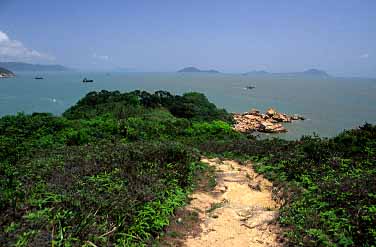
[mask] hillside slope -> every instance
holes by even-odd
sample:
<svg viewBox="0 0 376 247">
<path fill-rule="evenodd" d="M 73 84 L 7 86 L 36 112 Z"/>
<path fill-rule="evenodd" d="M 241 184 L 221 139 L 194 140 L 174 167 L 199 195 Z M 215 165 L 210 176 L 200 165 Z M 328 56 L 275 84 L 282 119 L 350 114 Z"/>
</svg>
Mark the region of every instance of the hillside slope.
<svg viewBox="0 0 376 247">
<path fill-rule="evenodd" d="M 66 71 L 70 70 L 70 69 L 61 65 L 49 65 L 33 64 L 18 62 L 0 62 L 0 67 L 6 68 L 6 69 L 14 71 Z"/>
</svg>

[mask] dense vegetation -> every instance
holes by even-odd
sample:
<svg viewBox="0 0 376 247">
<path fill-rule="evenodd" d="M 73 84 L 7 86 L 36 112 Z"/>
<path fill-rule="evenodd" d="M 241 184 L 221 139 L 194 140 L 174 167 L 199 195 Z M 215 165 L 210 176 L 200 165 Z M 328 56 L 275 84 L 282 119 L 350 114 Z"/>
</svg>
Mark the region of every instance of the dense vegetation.
<svg viewBox="0 0 376 247">
<path fill-rule="evenodd" d="M 161 91 L 153 94 L 137 91 L 125 93 L 101 91 L 90 93 L 60 117 L 44 113 L 35 113 L 31 115 L 19 114 L 12 116 L 6 116 L 0 119 L 0 246 L 78 246 L 95 244 L 99 246 L 125 246 L 148 244 L 168 223 L 169 217 L 175 208 L 184 203 L 186 194 L 194 184 L 194 174 L 205 167 L 199 163 L 199 151 L 187 143 L 195 143 L 205 138 L 238 138 L 238 134 L 234 133 L 227 122 L 232 118 L 226 111 L 218 109 L 204 95 L 197 93 L 187 93 L 180 97 Z"/>
<path fill-rule="evenodd" d="M 109 92 L 104 90 L 98 93 L 96 92 L 89 93 L 74 106 L 67 110 L 63 115 L 69 119 L 75 119 L 90 118 L 109 113 L 114 117 L 118 119 L 122 119 L 130 117 L 141 116 L 140 112 L 144 113 L 152 111 L 157 108 L 168 110 L 174 116 L 180 118 L 185 118 L 190 120 L 203 121 L 221 120 L 231 122 L 232 120 L 231 115 L 222 109 L 218 109 L 214 104 L 209 102 L 205 95 L 196 92 L 186 93 L 181 96 L 177 95 L 173 95 L 166 91 L 158 91 L 152 94 L 147 92 L 138 90 L 127 93 L 120 93 L 119 91 Z"/>
<path fill-rule="evenodd" d="M 195 175 L 206 167 L 198 162 L 201 154 L 208 154 L 254 160 L 256 169 L 275 182 L 277 187 L 276 194 L 283 205 L 280 222 L 285 225 L 290 245 L 313 246 L 376 246 L 376 169 L 375 165 L 376 127 L 369 125 L 345 132 L 333 139 L 324 139 L 317 137 L 303 137 L 298 141 L 270 140 L 260 140 L 234 132 L 231 127 L 232 117 L 225 110 L 219 109 L 201 93 L 187 93 L 181 96 L 162 91 L 153 92 L 135 91 L 126 93 L 102 91 L 89 93 L 60 117 L 45 113 L 23 114 L 1 117 L 0 122 L 0 246 L 120 246 L 149 245 L 169 222 L 169 216 L 185 202 L 186 196 L 194 185 Z"/>
</svg>

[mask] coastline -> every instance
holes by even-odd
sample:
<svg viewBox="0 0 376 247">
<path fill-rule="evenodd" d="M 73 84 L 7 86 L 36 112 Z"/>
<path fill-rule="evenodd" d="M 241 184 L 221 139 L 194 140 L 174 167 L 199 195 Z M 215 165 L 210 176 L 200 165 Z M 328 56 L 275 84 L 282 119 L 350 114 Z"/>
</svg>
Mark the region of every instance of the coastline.
<svg viewBox="0 0 376 247">
<path fill-rule="evenodd" d="M 6 74 L 0 73 L 0 78 L 13 78 L 16 76 L 13 74 Z"/>
<path fill-rule="evenodd" d="M 138 88 L 142 88 L 148 91 L 155 91 L 161 88 L 170 90 L 176 93 L 192 91 L 204 92 L 214 103 L 230 112 L 243 113 L 253 107 L 257 108 L 263 113 L 271 106 L 275 107 L 278 111 L 289 114 L 298 113 L 306 117 L 306 121 L 295 121 L 281 124 L 287 128 L 288 132 L 273 134 L 263 132 L 260 136 L 271 137 L 278 137 L 290 140 L 297 140 L 303 136 L 317 134 L 323 137 L 334 137 L 346 129 L 354 128 L 365 123 L 376 123 L 376 116 L 374 107 L 376 90 L 374 80 L 363 80 L 357 81 L 332 79 L 328 80 L 312 80 L 302 81 L 293 79 L 263 78 L 244 77 L 239 75 L 217 74 L 206 74 L 184 75 L 177 73 L 114 73 L 109 76 L 99 72 L 92 73 L 72 71 L 73 72 L 52 72 L 44 73 L 45 80 L 34 80 L 35 73 L 29 72 L 17 72 L 16 77 L 1 80 L 0 91 L 0 116 L 12 114 L 22 111 L 29 114 L 36 112 L 50 112 L 56 115 L 60 115 L 89 91 L 106 89 L 107 90 L 117 89 L 121 91 L 130 91 Z M 96 83 L 89 85 L 84 85 L 80 83 L 84 75 L 94 79 Z M 245 85 L 254 84 L 258 87 L 254 90 L 244 90 Z M 55 103 L 51 99 L 57 99 Z"/>
</svg>

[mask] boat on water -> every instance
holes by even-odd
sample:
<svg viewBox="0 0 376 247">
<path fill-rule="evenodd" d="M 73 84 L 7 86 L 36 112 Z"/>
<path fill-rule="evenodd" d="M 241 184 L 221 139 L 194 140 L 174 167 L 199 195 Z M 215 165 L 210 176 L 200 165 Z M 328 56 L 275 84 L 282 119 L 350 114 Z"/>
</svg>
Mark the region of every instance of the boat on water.
<svg viewBox="0 0 376 247">
<path fill-rule="evenodd" d="M 82 82 L 85 83 L 90 83 L 95 81 L 91 79 L 90 79 L 84 78 Z"/>
<path fill-rule="evenodd" d="M 39 76 L 38 76 L 33 79 L 38 80 L 40 80 L 45 79 L 43 77 Z"/>
</svg>

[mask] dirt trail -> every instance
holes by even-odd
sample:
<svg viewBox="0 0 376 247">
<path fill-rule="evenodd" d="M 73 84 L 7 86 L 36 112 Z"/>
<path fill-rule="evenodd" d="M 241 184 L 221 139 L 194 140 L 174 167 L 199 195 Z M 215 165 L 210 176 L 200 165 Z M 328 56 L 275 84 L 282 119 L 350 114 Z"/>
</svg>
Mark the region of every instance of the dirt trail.
<svg viewBox="0 0 376 247">
<path fill-rule="evenodd" d="M 260 175 L 254 172 L 250 164 L 246 165 L 242 165 L 237 162 L 231 160 L 207 159 L 202 159 L 202 161 L 216 168 L 217 184 L 213 191 L 197 191 L 190 196 L 192 199 L 189 205 L 185 206 L 185 210 L 198 212 L 197 218 L 199 227 L 197 225 L 198 232 L 187 234 L 179 245 L 190 247 L 221 246 L 225 247 L 274 246 L 282 246 L 278 227 L 275 221 L 278 214 L 278 206 L 272 198 L 272 184 Z"/>
</svg>

